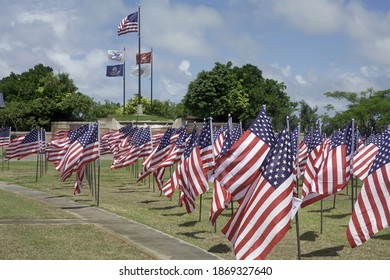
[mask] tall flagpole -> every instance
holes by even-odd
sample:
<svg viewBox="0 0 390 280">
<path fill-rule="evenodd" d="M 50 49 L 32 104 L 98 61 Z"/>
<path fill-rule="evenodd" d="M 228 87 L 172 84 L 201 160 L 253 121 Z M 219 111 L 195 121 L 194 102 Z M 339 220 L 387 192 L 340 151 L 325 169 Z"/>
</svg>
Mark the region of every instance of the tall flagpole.
<svg viewBox="0 0 390 280">
<path fill-rule="evenodd" d="M 124 54 L 123 69 L 123 114 L 125 114 L 125 76 L 126 78 L 125 71 L 126 67 L 125 66 L 125 61 L 126 57 L 125 50 L 125 45 L 124 47 Z"/>
<path fill-rule="evenodd" d="M 139 61 L 138 66 L 138 103 L 137 114 L 142 114 L 141 95 L 141 61 Z M 141 38 L 140 13 L 140 3 L 138 6 L 138 53 L 141 54 Z"/>
<path fill-rule="evenodd" d="M 153 110 L 153 48 L 151 48 L 151 62 L 150 60 L 151 68 L 151 111 L 150 109 L 151 113 L 149 114 L 152 114 Z"/>
</svg>

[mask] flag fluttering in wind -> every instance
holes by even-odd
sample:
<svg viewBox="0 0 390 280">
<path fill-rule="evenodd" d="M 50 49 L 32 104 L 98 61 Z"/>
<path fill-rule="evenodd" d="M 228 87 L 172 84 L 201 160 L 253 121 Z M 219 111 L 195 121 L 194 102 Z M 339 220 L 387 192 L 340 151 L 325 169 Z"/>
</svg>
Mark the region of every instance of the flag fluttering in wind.
<svg viewBox="0 0 390 280">
<path fill-rule="evenodd" d="M 247 189 L 259 174 L 259 169 L 275 141 L 275 135 L 273 131 L 269 117 L 266 115 L 265 108 L 263 107 L 249 129 L 242 135 L 238 141 L 234 143 L 228 151 L 216 160 L 214 171 L 214 178 L 219 181 L 221 185 L 227 189 L 231 193 L 235 200 L 240 201 L 244 196 Z"/>
<path fill-rule="evenodd" d="M 136 54 L 136 64 L 147 64 L 151 63 L 152 53 L 151 51 L 149 52 L 138 54 Z"/>
<path fill-rule="evenodd" d="M 61 179 L 64 181 L 72 175 L 72 173 L 78 171 L 87 164 L 99 158 L 100 157 L 99 148 L 99 123 L 97 122 L 90 126 L 88 130 L 80 136 L 69 146 L 66 153 L 56 167 L 57 171 L 58 170 L 62 172 Z"/>
<path fill-rule="evenodd" d="M 15 142 L 14 151 L 13 149 L 12 155 L 8 155 L 13 158 L 17 157 L 19 159 L 41 151 L 44 147 L 41 142 L 43 141 L 42 134 L 43 136 L 44 130 L 40 128 L 35 128 L 37 129 L 34 129 L 30 132 L 26 134 L 22 140 L 18 143 Z"/>
<path fill-rule="evenodd" d="M 2 127 L 4 128 L 0 128 L 0 146 L 2 146 L 9 145 L 10 141 L 11 128 L 9 127 Z"/>
<path fill-rule="evenodd" d="M 124 69 L 123 68 L 123 64 L 120 64 L 116 65 L 110 65 L 106 67 L 106 76 L 109 77 L 118 77 L 123 76 Z"/>
<path fill-rule="evenodd" d="M 278 242 L 284 237 L 288 230 L 291 220 L 294 180 L 293 168 L 294 162 L 291 149 L 291 142 L 289 133 L 285 127 L 278 136 L 272 150 L 269 152 L 260 169 L 261 175 L 256 178 L 250 186 L 242 202 L 237 210 L 222 231 L 233 244 L 235 254 L 237 259 L 245 260 L 264 259 Z"/>
<path fill-rule="evenodd" d="M 110 60 L 117 61 L 122 63 L 124 60 L 125 53 L 124 51 L 112 50 L 108 50 L 108 59 Z"/>
<path fill-rule="evenodd" d="M 138 12 L 134 12 L 123 19 L 118 26 L 118 36 L 128 33 L 133 32 L 138 32 Z"/>
<path fill-rule="evenodd" d="M 151 65 L 149 64 L 142 64 L 140 65 L 141 75 L 139 76 L 144 77 L 151 77 Z M 139 75 L 139 65 L 135 65 L 137 66 L 132 66 L 130 74 L 131 77 L 138 77 Z"/>
<path fill-rule="evenodd" d="M 386 130 L 381 146 L 367 175 L 364 179 L 362 188 L 359 194 L 351 217 L 346 232 L 347 238 L 352 248 L 361 245 L 378 232 L 389 226 L 390 218 L 390 136 L 390 132 Z"/>
</svg>

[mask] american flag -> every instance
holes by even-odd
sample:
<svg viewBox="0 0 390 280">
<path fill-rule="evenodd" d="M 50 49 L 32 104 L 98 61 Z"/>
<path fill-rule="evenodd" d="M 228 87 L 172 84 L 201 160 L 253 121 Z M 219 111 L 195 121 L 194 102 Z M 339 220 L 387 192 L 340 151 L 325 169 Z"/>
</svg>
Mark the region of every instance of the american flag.
<svg viewBox="0 0 390 280">
<path fill-rule="evenodd" d="M 69 147 L 74 141 L 88 130 L 88 125 L 85 125 L 69 131 L 62 131 L 56 134 L 48 144 L 47 153 L 47 160 L 56 164 L 61 160 L 66 153 Z"/>
<path fill-rule="evenodd" d="M 78 170 L 76 172 L 76 177 L 74 187 L 74 195 L 79 194 L 80 194 L 83 186 L 83 182 L 85 173 L 85 165 Z"/>
<path fill-rule="evenodd" d="M 121 168 L 132 164 L 136 162 L 140 158 L 148 156 L 152 152 L 153 146 L 152 142 L 151 127 L 146 127 L 144 128 L 140 128 L 133 136 L 130 142 L 130 149 L 124 154 L 115 160 L 111 166 L 112 170 L 113 169 Z"/>
<path fill-rule="evenodd" d="M 212 142 L 211 135 L 212 126 L 210 118 L 209 120 L 204 122 L 203 124 L 201 133 L 199 137 L 199 144 L 198 144 L 201 163 L 203 165 L 203 169 L 206 171 L 212 170 L 215 164 L 215 161 Z"/>
<path fill-rule="evenodd" d="M 286 128 L 277 136 L 276 142 L 261 167 L 261 175 L 256 178 L 249 187 L 244 199 L 237 210 L 222 231 L 233 244 L 235 254 L 237 259 L 244 260 L 265 259 L 275 245 L 284 237 L 288 230 L 291 222 L 291 215 L 294 183 L 293 164 L 290 136 Z"/>
<path fill-rule="evenodd" d="M 178 186 L 181 191 L 181 202 L 184 202 L 187 212 L 187 213 L 191 213 L 195 208 L 196 188 L 195 186 L 197 178 L 192 178 L 198 176 L 193 172 L 192 168 L 201 168 L 201 163 L 195 162 L 197 166 L 193 166 L 191 161 L 191 157 L 198 144 L 199 136 L 196 126 L 194 126 L 193 131 L 185 149 L 181 160 L 178 166 L 179 175 L 178 180 Z"/>
<path fill-rule="evenodd" d="M 188 161 L 189 184 L 189 188 L 193 191 L 194 195 L 197 196 L 201 194 L 206 192 L 209 188 L 207 171 L 213 167 L 214 163 L 214 156 L 212 148 L 211 139 L 211 121 L 206 121 L 203 125 L 202 130 L 197 140 L 197 144 L 192 150 L 189 156 Z"/>
<path fill-rule="evenodd" d="M 354 167 L 353 174 L 362 181 L 368 174 L 368 172 L 375 158 L 375 157 L 379 150 L 381 144 L 380 137 L 376 135 L 371 135 L 368 139 L 360 144 L 355 154 L 353 159 Z"/>
<path fill-rule="evenodd" d="M 188 139 L 188 141 L 183 143 L 185 146 L 177 165 L 172 175 L 168 180 L 162 187 L 162 191 L 167 198 L 169 198 L 173 195 L 174 191 L 178 188 L 182 188 L 179 186 L 183 185 L 183 177 L 182 179 L 183 174 L 181 173 L 182 169 L 183 162 L 188 159 L 188 157 L 194 147 L 195 142 L 198 137 L 196 126 L 194 126 L 194 128 Z M 185 173 L 185 171 L 185 165 L 183 168 Z M 187 135 L 186 131 L 184 136 L 186 136 Z M 185 179 L 186 181 L 187 177 L 185 177 L 184 181 Z M 185 174 L 183 175 L 185 176 L 187 175 Z M 184 183 L 186 183 L 185 180 Z"/>
<path fill-rule="evenodd" d="M 230 136 L 232 136 L 231 140 L 233 145 L 240 137 L 241 137 L 243 133 L 241 123 L 238 125 L 233 129 L 232 130 L 232 135 Z"/>
<path fill-rule="evenodd" d="M 9 145 L 10 141 L 11 127 L 2 127 L 4 128 L 0 128 L 0 146 L 2 146 Z"/>
<path fill-rule="evenodd" d="M 390 132 L 386 131 L 383 136 L 384 136 L 382 144 L 368 173 L 368 176 L 364 179 L 362 188 L 359 194 L 351 217 L 346 232 L 347 238 L 352 248 L 361 245 L 378 232 L 389 226 L 390 216 L 390 193 L 389 189 L 390 183 Z"/>
<path fill-rule="evenodd" d="M 244 197 L 246 190 L 256 178 L 259 174 L 259 169 L 265 158 L 275 141 L 275 137 L 270 120 L 266 114 L 264 106 L 249 128 L 234 145 L 223 155 L 215 160 L 216 162 L 214 172 L 214 178 L 220 182 L 222 186 L 226 188 L 232 195 L 234 199 L 239 201 Z"/>
<path fill-rule="evenodd" d="M 310 145 L 312 137 L 313 132 L 311 131 L 309 131 L 304 137 L 304 138 L 300 143 L 298 147 L 298 170 L 297 175 L 298 173 L 299 177 L 303 176 L 305 168 L 306 168 L 306 164 L 308 156 L 308 149 Z"/>
<path fill-rule="evenodd" d="M 99 158 L 100 157 L 99 150 L 99 124 L 98 122 L 91 125 L 87 131 L 76 139 L 69 147 L 66 153 L 59 163 L 55 168 L 62 172 L 61 179 L 64 181 L 72 175 L 72 173 L 80 169 L 87 164 Z"/>
<path fill-rule="evenodd" d="M 326 154 L 320 169 L 314 179 L 311 183 L 311 192 L 326 196 L 335 194 L 345 187 L 351 177 L 351 164 L 353 141 L 352 129 L 353 127 L 353 121 L 351 121 L 340 133 L 331 140 L 330 145 L 330 150 Z M 319 196 L 320 200 L 323 196 Z"/>
<path fill-rule="evenodd" d="M 230 193 L 224 188 L 223 188 L 217 180 L 214 180 L 214 184 L 212 200 L 210 209 L 209 222 L 214 226 L 218 217 L 223 211 L 225 209 L 229 206 L 230 203 L 233 199 Z"/>
<path fill-rule="evenodd" d="M 322 137 L 321 132 L 321 124 L 318 120 L 316 127 L 316 129 L 312 136 L 308 149 L 308 156 L 304 172 L 304 178 L 302 186 L 302 203 L 301 207 L 303 208 L 308 205 L 318 200 L 317 198 L 317 194 L 311 191 L 311 183 L 316 176 L 322 163 L 324 154 L 323 155 L 324 146 Z"/>
<path fill-rule="evenodd" d="M 138 12 L 134 12 L 123 19 L 118 26 L 118 36 L 128 33 L 133 32 L 138 32 Z"/>
<path fill-rule="evenodd" d="M 101 150 L 106 148 L 107 145 L 109 149 L 112 154 L 115 155 L 117 154 L 120 148 L 121 143 L 125 137 L 126 138 L 129 134 L 133 134 L 135 129 L 132 124 L 129 124 L 123 127 L 122 127 L 117 130 L 110 132 L 104 135 L 103 136 L 101 140 L 104 143 L 101 143 Z"/>
<path fill-rule="evenodd" d="M 157 185 L 160 190 L 162 189 L 164 184 L 163 181 L 166 168 L 171 166 L 175 163 L 179 161 L 184 151 L 186 143 L 186 139 L 188 138 L 187 125 L 184 125 L 177 131 L 178 137 L 174 136 L 171 140 L 176 139 L 163 161 L 159 164 L 154 173 L 154 175 Z M 169 198 L 174 192 L 170 193 L 171 189 L 168 189 L 164 194 Z"/>
<path fill-rule="evenodd" d="M 215 157 L 218 157 L 220 154 L 224 140 L 225 134 L 228 129 L 228 124 L 224 124 L 223 126 L 218 129 L 214 130 L 213 136 L 213 140 L 214 152 Z"/>
<path fill-rule="evenodd" d="M 155 147 L 152 153 L 143 161 L 143 165 L 140 176 L 139 175 L 138 181 L 143 179 L 150 174 L 155 171 L 158 166 L 161 162 L 166 157 L 170 150 L 171 146 L 171 136 L 174 134 L 175 130 L 174 128 L 168 128 L 161 138 L 159 145 Z"/>
<path fill-rule="evenodd" d="M 21 135 L 23 136 L 14 137 L 16 138 L 11 139 L 11 141 L 6 150 L 6 154 L 5 157 L 8 161 L 9 160 L 16 157 L 15 154 L 15 153 L 17 150 L 17 148 L 21 142 L 22 142 L 25 137 L 25 135 Z"/>
<path fill-rule="evenodd" d="M 29 155 L 40 152 L 41 150 L 41 136 L 42 138 L 41 129 L 39 128 L 35 128 L 37 129 L 34 129 L 30 132 L 26 134 L 24 138 L 19 144 L 16 148 L 15 153 L 14 151 L 13 157 L 18 157 L 18 159 L 20 159 Z"/>
</svg>

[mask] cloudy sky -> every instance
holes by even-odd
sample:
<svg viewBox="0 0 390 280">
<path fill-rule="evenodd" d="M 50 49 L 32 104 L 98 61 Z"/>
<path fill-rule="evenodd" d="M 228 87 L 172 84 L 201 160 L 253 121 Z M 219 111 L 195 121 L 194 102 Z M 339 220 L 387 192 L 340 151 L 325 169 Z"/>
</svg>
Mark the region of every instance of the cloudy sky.
<svg viewBox="0 0 390 280">
<path fill-rule="evenodd" d="M 68 72 L 81 92 L 99 101 L 108 100 L 122 104 L 123 92 L 122 78 L 106 78 L 106 66 L 114 64 L 107 59 L 107 50 L 126 50 L 127 74 L 134 63 L 138 47 L 138 38 L 136 32 L 117 36 L 117 26 L 124 17 L 141 7 L 141 52 L 153 50 L 153 99 L 168 100 L 179 103 L 186 92 L 188 84 L 203 70 L 210 71 L 216 62 L 225 63 L 231 60 L 236 67 L 249 63 L 261 69 L 264 77 L 274 79 L 287 85 L 286 91 L 293 101 L 304 100 L 312 106 L 318 106 L 321 112 L 324 105 L 330 103 L 341 109 L 336 100 L 324 97 L 324 93 L 330 91 L 345 91 L 360 92 L 370 88 L 377 90 L 390 89 L 390 1 L 380 0 L 318 0 L 314 1 L 300 0 L 148 0 L 139 1 L 121 0 L 13 0 L 0 0 L 0 79 L 12 73 L 21 73 L 40 63 L 52 67 L 56 73 Z M 138 79 L 128 76 L 126 80 L 126 99 L 131 99 L 138 91 Z M 142 95 L 150 98 L 150 78 L 142 78 Z"/>
</svg>

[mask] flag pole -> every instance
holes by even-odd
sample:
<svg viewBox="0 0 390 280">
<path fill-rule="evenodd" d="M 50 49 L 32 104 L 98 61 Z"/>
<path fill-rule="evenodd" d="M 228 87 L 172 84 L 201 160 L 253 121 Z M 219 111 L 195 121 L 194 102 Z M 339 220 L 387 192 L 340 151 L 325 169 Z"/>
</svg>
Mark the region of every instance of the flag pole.
<svg viewBox="0 0 390 280">
<path fill-rule="evenodd" d="M 355 138 L 354 123 L 354 119 L 352 119 L 352 142 L 351 157 L 350 161 L 351 159 L 350 167 L 351 165 L 350 171 L 350 175 L 352 180 L 351 189 L 351 198 L 352 212 L 354 211 L 354 182 L 353 177 L 354 167 L 354 163 L 353 159 L 355 146 Z M 355 188 L 356 189 L 357 189 L 357 185 Z"/>
<path fill-rule="evenodd" d="M 125 65 L 126 56 L 125 51 L 125 45 L 124 48 L 124 54 L 123 69 L 123 113 L 125 116 L 125 76 L 126 78 L 125 71 L 126 68 Z"/>
<path fill-rule="evenodd" d="M 323 232 L 323 197 L 320 202 L 320 234 L 324 233 Z M 321 120 L 318 120 L 319 124 L 318 123 L 319 127 L 319 131 L 320 137 L 322 137 L 321 124 Z M 322 140 L 321 141 L 322 143 Z"/>
<path fill-rule="evenodd" d="M 141 61 L 139 61 L 138 64 L 138 100 L 137 115 L 144 113 L 142 112 L 141 97 Z M 138 53 L 141 54 L 141 35 L 140 16 L 140 3 L 138 6 Z"/>
<path fill-rule="evenodd" d="M 100 157 L 101 157 L 100 152 L 100 132 L 101 134 L 100 127 L 100 122 L 98 122 L 98 153 L 97 166 L 98 170 L 97 171 L 97 187 L 96 198 L 96 202 L 97 206 L 99 206 L 100 194 L 100 164 L 101 166 Z"/>
<path fill-rule="evenodd" d="M 150 57 L 151 61 L 150 60 L 151 67 L 151 103 L 150 114 L 152 114 L 153 110 L 153 48 L 151 48 L 151 59 Z"/>
<path fill-rule="evenodd" d="M 298 189 L 300 172 L 299 167 L 299 149 L 298 151 L 299 144 L 300 124 L 299 122 L 298 124 L 298 133 L 296 147 L 296 156 L 295 163 L 297 171 L 296 180 L 296 184 L 297 196 L 298 198 Z M 301 260 L 301 253 L 300 238 L 299 219 L 298 212 L 299 214 L 299 208 L 295 216 L 296 224 L 296 228 L 297 248 L 297 256 L 298 260 Z"/>
</svg>

